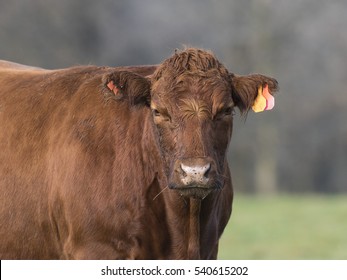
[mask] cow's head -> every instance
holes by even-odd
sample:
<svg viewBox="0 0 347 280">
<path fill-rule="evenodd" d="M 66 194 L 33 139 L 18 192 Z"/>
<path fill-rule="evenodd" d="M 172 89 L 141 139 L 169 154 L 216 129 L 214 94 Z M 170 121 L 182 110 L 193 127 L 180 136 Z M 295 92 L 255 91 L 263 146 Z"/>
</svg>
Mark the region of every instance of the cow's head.
<svg viewBox="0 0 347 280">
<path fill-rule="evenodd" d="M 145 90 L 133 92 L 147 102 L 152 112 L 153 123 L 155 127 L 167 177 L 170 188 L 179 191 L 181 195 L 189 197 L 205 198 L 212 190 L 222 188 L 224 183 L 226 156 L 227 149 L 232 133 L 234 111 L 237 106 L 241 113 L 247 113 L 254 103 L 260 90 L 265 86 L 272 93 L 277 90 L 277 83 L 274 79 L 261 75 L 238 76 L 231 73 L 210 53 L 199 49 L 187 49 L 175 54 L 160 65 L 150 79 L 150 95 Z"/>
</svg>

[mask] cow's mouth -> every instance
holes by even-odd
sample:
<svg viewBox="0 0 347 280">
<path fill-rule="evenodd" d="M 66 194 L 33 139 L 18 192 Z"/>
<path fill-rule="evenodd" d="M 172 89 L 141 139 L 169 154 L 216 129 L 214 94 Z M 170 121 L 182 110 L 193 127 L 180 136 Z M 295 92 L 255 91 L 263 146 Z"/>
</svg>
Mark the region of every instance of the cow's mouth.
<svg viewBox="0 0 347 280">
<path fill-rule="evenodd" d="M 221 184 L 217 183 L 219 184 L 214 184 L 213 186 L 197 185 L 181 186 L 173 185 L 169 185 L 169 188 L 176 191 L 182 196 L 188 198 L 204 199 L 211 193 L 216 190 L 222 189 L 221 188 Z"/>
</svg>

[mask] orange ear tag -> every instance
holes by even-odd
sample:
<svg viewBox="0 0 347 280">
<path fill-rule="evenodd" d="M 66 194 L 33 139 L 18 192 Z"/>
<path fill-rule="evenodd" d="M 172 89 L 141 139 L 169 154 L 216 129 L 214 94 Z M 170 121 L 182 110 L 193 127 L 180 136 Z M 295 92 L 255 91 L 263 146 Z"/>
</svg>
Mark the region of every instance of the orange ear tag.
<svg viewBox="0 0 347 280">
<path fill-rule="evenodd" d="M 261 86 L 259 86 L 258 90 L 258 94 L 252 107 L 253 111 L 257 113 L 257 112 L 261 112 L 265 110 L 270 110 L 274 108 L 275 102 L 274 98 L 269 92 L 268 85 L 266 84 L 264 88 Z"/>
<path fill-rule="evenodd" d="M 259 86 L 258 90 L 258 94 L 256 98 L 252 107 L 253 111 L 257 113 L 260 112 L 264 111 L 264 108 L 265 110 L 267 104 L 266 99 L 262 94 L 263 90 L 262 86 Z"/>
</svg>

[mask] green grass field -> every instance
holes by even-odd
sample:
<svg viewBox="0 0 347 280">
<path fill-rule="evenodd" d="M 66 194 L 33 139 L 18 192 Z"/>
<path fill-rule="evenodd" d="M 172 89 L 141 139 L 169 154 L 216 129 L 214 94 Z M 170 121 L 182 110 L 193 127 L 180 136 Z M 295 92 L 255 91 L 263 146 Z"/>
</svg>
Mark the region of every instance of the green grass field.
<svg viewBox="0 0 347 280">
<path fill-rule="evenodd" d="M 322 259 L 326 260 L 347 259 L 347 196 L 316 196 L 312 195 L 282 196 L 255 196 L 235 195 L 232 216 L 220 242 L 219 253 L 219 259 L 240 259 L 247 260 L 252 259 L 259 260 L 280 259 L 289 260 Z"/>
</svg>

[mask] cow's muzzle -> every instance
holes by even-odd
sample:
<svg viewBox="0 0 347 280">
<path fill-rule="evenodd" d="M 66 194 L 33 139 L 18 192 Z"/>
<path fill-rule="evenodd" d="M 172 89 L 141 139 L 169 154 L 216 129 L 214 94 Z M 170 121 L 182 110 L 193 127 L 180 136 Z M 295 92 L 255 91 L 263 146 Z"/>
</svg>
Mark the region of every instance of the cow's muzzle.
<svg viewBox="0 0 347 280">
<path fill-rule="evenodd" d="M 176 160 L 169 185 L 170 188 L 179 191 L 181 195 L 188 197 L 202 198 L 206 197 L 209 193 L 215 189 L 221 188 L 222 183 L 218 179 L 218 175 L 216 165 L 212 159 L 208 157 L 199 157 L 197 158 L 188 158 Z"/>
</svg>

